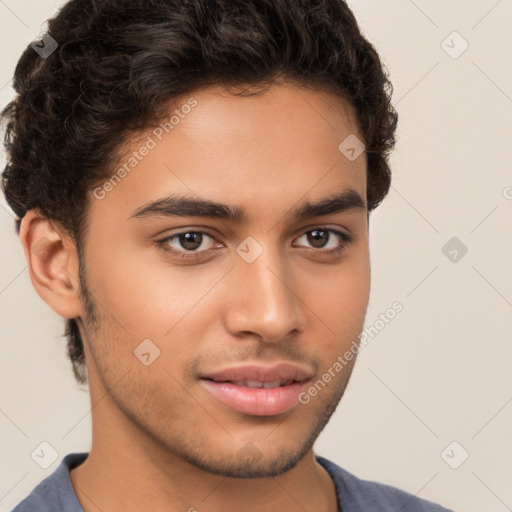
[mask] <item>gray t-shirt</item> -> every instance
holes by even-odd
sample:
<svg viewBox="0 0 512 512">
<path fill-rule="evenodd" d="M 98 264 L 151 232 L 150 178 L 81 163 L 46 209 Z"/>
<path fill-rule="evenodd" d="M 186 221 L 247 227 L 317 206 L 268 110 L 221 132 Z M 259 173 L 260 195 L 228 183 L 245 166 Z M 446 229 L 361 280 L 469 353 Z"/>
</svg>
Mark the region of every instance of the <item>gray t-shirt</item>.
<svg viewBox="0 0 512 512">
<path fill-rule="evenodd" d="M 390 486 L 367 480 L 360 479 L 327 459 L 316 456 L 316 460 L 327 470 L 335 484 L 340 512 L 446 512 L 450 512 L 446 508 Z M 84 512 L 79 502 L 72 486 L 69 473 L 71 469 L 81 464 L 89 454 L 85 453 L 71 453 L 65 456 L 54 472 L 36 486 L 32 492 L 10 512 Z"/>
</svg>

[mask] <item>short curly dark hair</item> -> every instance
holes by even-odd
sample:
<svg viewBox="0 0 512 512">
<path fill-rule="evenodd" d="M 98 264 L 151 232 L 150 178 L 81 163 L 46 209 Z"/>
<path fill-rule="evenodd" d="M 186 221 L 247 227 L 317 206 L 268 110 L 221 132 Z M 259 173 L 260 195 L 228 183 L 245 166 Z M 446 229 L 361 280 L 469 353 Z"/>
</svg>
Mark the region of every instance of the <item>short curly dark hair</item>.
<svg viewBox="0 0 512 512">
<path fill-rule="evenodd" d="M 36 208 L 44 215 L 58 222 L 74 238 L 82 264 L 81 241 L 87 225 L 88 191 L 111 175 L 124 143 L 137 132 L 155 125 L 167 115 L 173 100 L 200 88 L 210 86 L 262 88 L 285 81 L 293 84 L 326 90 L 348 101 L 356 111 L 367 154 L 367 190 L 368 212 L 377 207 L 388 193 L 391 180 L 388 157 L 394 146 L 398 115 L 391 104 L 392 84 L 376 50 L 364 37 L 352 12 L 343 0 L 70 0 L 48 23 L 48 33 L 59 45 L 47 58 L 42 58 L 29 44 L 16 66 L 13 83 L 17 96 L 0 113 L 7 128 L 4 139 L 8 160 L 2 178 L 2 189 L 10 206 L 17 216 L 16 229 L 18 234 L 21 220 L 28 210 Z M 69 318 L 66 323 L 67 348 L 77 382 L 87 383 L 85 356 L 77 321 Z"/>
</svg>

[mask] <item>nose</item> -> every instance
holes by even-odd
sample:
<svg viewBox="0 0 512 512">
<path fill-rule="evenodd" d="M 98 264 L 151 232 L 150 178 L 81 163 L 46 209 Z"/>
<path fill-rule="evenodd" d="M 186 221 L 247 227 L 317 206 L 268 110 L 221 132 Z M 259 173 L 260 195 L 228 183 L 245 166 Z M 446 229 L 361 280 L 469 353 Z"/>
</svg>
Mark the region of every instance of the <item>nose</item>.
<svg viewBox="0 0 512 512">
<path fill-rule="evenodd" d="M 290 337 L 294 331 L 303 331 L 305 323 L 305 313 L 296 286 L 296 280 L 292 274 L 290 267 L 277 256 L 272 255 L 270 250 L 265 250 L 254 262 L 248 263 L 241 259 L 236 264 L 231 276 L 232 282 L 232 291 L 228 302 L 229 306 L 225 314 L 225 325 L 227 330 L 236 337 L 251 334 L 257 335 L 264 342 L 278 342 Z"/>
</svg>

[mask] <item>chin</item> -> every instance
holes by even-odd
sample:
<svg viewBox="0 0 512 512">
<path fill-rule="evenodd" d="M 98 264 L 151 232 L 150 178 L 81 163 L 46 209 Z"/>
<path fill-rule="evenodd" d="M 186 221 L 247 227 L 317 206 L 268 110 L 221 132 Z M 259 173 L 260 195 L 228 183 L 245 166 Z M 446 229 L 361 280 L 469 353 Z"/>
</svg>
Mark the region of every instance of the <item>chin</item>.
<svg viewBox="0 0 512 512">
<path fill-rule="evenodd" d="M 192 466 L 208 473 L 225 477 L 243 479 L 271 478 L 283 474 L 295 467 L 305 456 L 310 450 L 316 437 L 308 436 L 307 438 L 301 437 L 290 438 L 286 441 L 274 439 L 272 442 L 264 437 L 255 438 L 254 442 L 248 441 L 240 442 L 232 438 L 226 439 L 220 445 L 210 441 L 208 450 L 202 443 L 192 445 L 184 443 L 179 446 L 173 445 L 174 454 Z"/>
<path fill-rule="evenodd" d="M 199 467 L 204 471 L 225 477 L 242 479 L 275 477 L 288 471 L 297 465 L 304 456 L 307 451 L 296 453 L 281 453 L 272 456 L 263 454 L 251 443 L 247 443 L 247 445 L 230 459 L 226 457 L 219 456 L 217 459 L 211 456 L 206 460 L 190 459 L 188 461 Z"/>
</svg>

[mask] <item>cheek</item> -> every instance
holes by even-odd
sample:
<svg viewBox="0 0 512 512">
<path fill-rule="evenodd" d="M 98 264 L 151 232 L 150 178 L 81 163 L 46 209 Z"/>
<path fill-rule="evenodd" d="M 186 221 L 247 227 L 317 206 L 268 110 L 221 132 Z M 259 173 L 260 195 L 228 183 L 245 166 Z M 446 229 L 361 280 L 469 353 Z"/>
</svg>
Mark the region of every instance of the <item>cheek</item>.
<svg viewBox="0 0 512 512">
<path fill-rule="evenodd" d="M 314 312 L 337 333 L 341 333 L 347 330 L 351 332 L 362 328 L 368 304 L 370 289 L 370 272 L 369 259 L 363 254 L 351 261 L 332 267 L 322 274 L 322 280 L 315 279 L 305 286 L 303 290 L 308 290 L 306 294 Z"/>
<path fill-rule="evenodd" d="M 194 328 L 199 328 L 200 323 L 210 321 L 213 314 L 210 310 L 209 293 L 226 270 L 215 266 L 176 266 L 169 263 L 154 249 L 124 248 L 121 241 L 109 252 L 96 251 L 88 263 L 87 280 L 94 300 L 103 306 L 110 314 L 109 323 L 114 323 L 113 328 L 129 332 L 133 341 L 149 338 L 165 343 L 185 327 L 189 329 L 192 319 Z"/>
<path fill-rule="evenodd" d="M 352 264 L 341 265 L 336 268 L 332 267 L 331 271 L 320 280 L 305 285 L 304 290 L 310 290 L 306 302 L 314 313 L 310 315 L 310 321 L 318 325 L 318 340 L 322 345 L 322 351 L 318 354 L 322 361 L 321 366 L 328 368 L 355 343 L 358 344 L 358 337 L 362 332 L 368 304 L 370 287 L 370 272 L 368 260 L 363 255 Z M 355 358 L 342 370 L 343 379 L 348 379 L 352 367 L 355 362 Z M 311 290 L 316 290 L 312 294 Z"/>
</svg>

